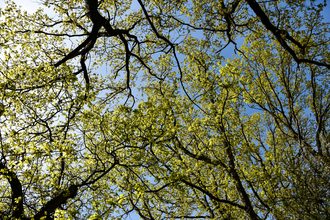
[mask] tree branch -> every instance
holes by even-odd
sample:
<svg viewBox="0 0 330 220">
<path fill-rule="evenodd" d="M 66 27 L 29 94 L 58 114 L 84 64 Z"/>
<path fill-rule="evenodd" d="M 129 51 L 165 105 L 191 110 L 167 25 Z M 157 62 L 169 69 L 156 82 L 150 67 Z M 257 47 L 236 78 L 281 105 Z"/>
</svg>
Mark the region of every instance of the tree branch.
<svg viewBox="0 0 330 220">
<path fill-rule="evenodd" d="M 55 212 L 56 208 L 57 208 L 66 203 L 69 198 L 73 198 L 77 195 L 78 187 L 77 185 L 71 185 L 68 189 L 64 190 L 59 194 L 46 203 L 34 217 L 34 220 L 39 220 L 43 217 L 51 218 L 50 217 L 50 215 Z"/>
<path fill-rule="evenodd" d="M 287 39 L 297 46 L 304 52 L 305 47 L 302 45 L 292 37 L 291 37 L 287 31 L 284 31 L 279 29 L 272 24 L 268 17 L 258 3 L 254 0 L 246 0 L 246 1 L 251 8 L 260 19 L 262 23 L 275 37 L 281 45 L 293 58 L 297 63 L 299 67 L 300 62 L 301 63 L 307 63 L 314 64 L 318 66 L 322 66 L 326 67 L 330 70 L 330 65 L 325 63 L 322 63 L 318 61 L 306 59 L 300 59 L 291 47 L 290 47 L 282 36 L 283 35 L 284 35 L 286 39 Z"/>
<path fill-rule="evenodd" d="M 23 202 L 23 195 L 22 186 L 16 174 L 6 167 L 4 163 L 0 162 L 0 175 L 1 175 L 5 176 L 9 183 L 11 188 L 12 194 L 11 198 L 12 200 L 12 204 L 13 212 L 12 217 L 15 219 L 25 219 L 24 215 Z"/>
</svg>

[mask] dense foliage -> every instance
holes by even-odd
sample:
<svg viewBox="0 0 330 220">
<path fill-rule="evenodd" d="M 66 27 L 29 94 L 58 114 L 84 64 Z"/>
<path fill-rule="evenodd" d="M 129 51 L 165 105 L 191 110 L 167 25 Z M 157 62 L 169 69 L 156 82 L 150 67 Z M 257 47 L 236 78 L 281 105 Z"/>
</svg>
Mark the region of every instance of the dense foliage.
<svg viewBox="0 0 330 220">
<path fill-rule="evenodd" d="M 40 9 L 31 15 L 24 11 L 11 0 L 7 0 L 0 12 L 0 143 L 0 219 L 122 219 L 133 214 L 147 219 L 330 219 L 330 136 L 329 132 L 330 102 L 329 80 L 330 74 L 329 26 L 322 15 L 327 2 L 278 0 L 263 1 L 249 0 L 153 0 L 149 1 L 113 0 L 42 0 L 43 6 L 55 10 L 53 16 Z"/>
</svg>

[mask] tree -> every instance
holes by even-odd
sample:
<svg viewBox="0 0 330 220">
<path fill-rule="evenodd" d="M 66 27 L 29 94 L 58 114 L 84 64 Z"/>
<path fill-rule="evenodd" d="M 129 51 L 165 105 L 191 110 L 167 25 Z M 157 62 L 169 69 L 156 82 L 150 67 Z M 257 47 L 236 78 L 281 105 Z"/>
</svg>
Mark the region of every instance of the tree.
<svg viewBox="0 0 330 220">
<path fill-rule="evenodd" d="M 253 0 L 211 1 L 141 1 L 75 0 L 70 1 L 42 0 L 44 6 L 52 8 L 57 15 L 52 18 L 40 9 L 31 15 L 23 11 L 11 1 L 6 1 L 6 7 L 0 10 L 1 58 L 1 105 L 0 216 L 4 219 L 121 219 L 133 212 L 145 219 L 330 219 L 330 193 L 329 112 L 330 108 L 329 73 L 329 27 L 322 15 L 327 2 L 307 1 L 257 1 Z M 229 50 L 236 53 L 230 58 L 224 56 Z M 136 87 L 145 98 L 139 98 Z"/>
</svg>

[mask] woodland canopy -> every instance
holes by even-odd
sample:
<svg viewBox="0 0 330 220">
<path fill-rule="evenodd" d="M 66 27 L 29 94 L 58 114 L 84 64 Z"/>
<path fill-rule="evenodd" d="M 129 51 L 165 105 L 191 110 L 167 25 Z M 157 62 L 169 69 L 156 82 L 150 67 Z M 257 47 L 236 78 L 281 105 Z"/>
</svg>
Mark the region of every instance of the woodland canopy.
<svg viewBox="0 0 330 220">
<path fill-rule="evenodd" d="M 327 1 L 303 0 L 55 0 L 39 0 L 42 8 L 33 13 L 26 12 L 10 0 L 6 0 L 0 14 L 0 219 L 42 220 L 55 219 L 124 219 L 134 215 L 146 220 L 167 219 L 248 219 L 252 220 L 271 219 L 330 219 L 330 92 L 329 88 L 330 50 L 329 20 L 323 17 Z"/>
</svg>

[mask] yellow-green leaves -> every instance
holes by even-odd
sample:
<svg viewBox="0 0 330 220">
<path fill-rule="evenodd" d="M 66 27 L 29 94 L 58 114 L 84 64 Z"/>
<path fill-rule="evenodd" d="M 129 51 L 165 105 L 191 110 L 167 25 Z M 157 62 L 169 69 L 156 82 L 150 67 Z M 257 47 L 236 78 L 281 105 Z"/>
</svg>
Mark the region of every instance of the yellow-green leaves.
<svg viewBox="0 0 330 220">
<path fill-rule="evenodd" d="M 322 16 L 325 3 L 310 1 L 236 1 L 183 0 L 121 1 L 43 0 L 43 5 L 54 10 L 52 17 L 41 9 L 30 15 L 12 1 L 6 1 L 4 8 L 0 8 L 0 193 L 0 215 L 7 219 L 122 219 L 136 215 L 143 219 L 290 219 L 329 219 L 329 213 L 329 105 L 329 28 Z"/>
</svg>

